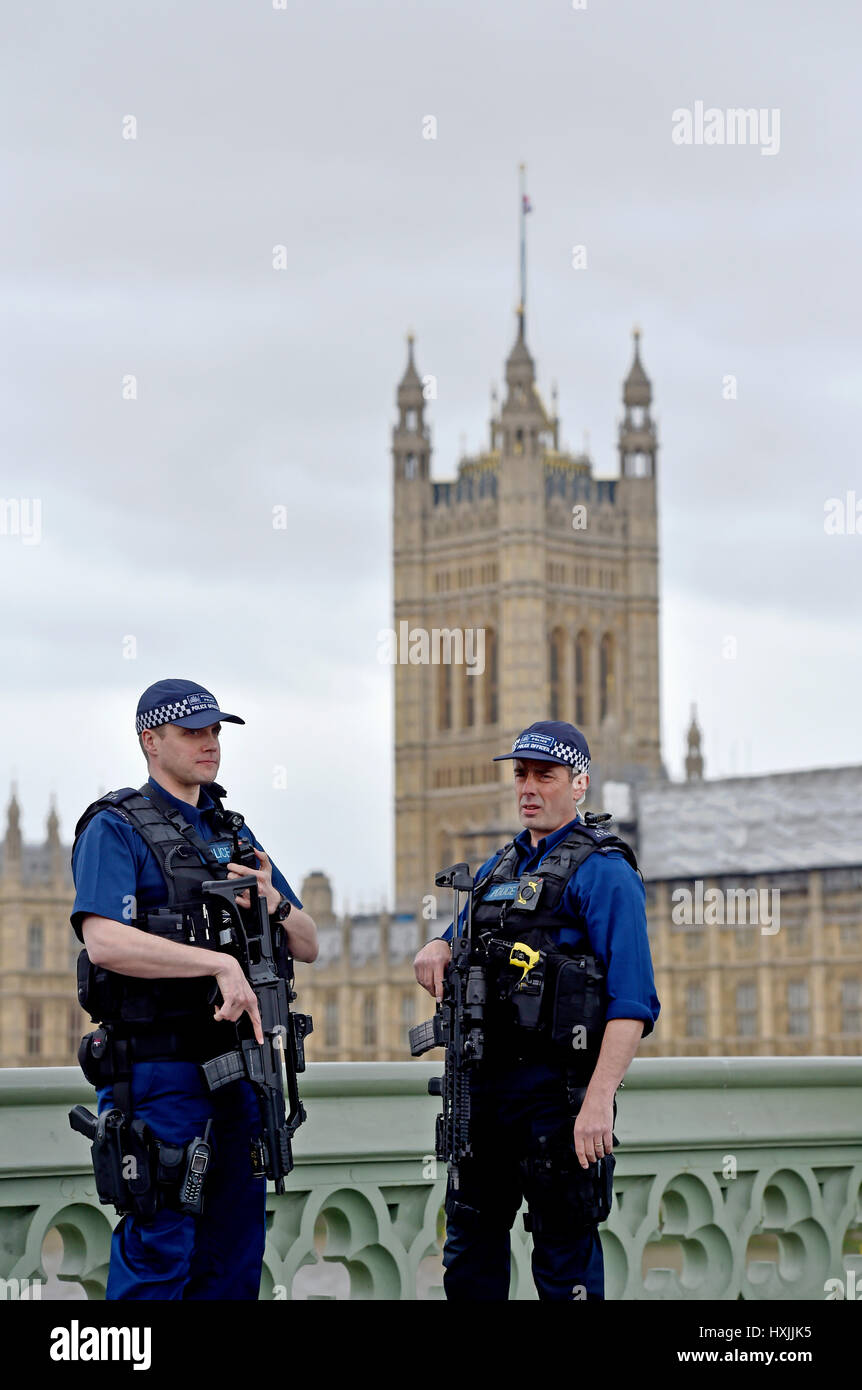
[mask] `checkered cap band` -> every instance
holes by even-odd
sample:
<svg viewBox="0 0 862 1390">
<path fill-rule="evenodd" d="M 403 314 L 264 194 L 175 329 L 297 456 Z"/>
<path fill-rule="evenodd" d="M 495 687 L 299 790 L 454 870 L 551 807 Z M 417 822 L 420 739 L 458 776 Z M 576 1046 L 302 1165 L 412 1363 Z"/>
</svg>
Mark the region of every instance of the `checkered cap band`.
<svg viewBox="0 0 862 1390">
<path fill-rule="evenodd" d="M 574 767 L 577 772 L 587 772 L 590 766 L 590 758 L 573 744 L 554 739 L 540 738 L 535 735 L 523 734 L 512 746 L 512 753 L 523 752 L 527 757 L 530 751 L 541 751 L 548 757 Z"/>
<path fill-rule="evenodd" d="M 151 729 L 187 716 L 201 712 L 201 708 L 210 708 L 217 709 L 217 704 L 214 700 L 211 705 L 202 696 L 195 694 L 194 704 L 186 697 L 155 707 L 136 716 L 136 731 L 139 735 L 144 729 Z"/>
</svg>

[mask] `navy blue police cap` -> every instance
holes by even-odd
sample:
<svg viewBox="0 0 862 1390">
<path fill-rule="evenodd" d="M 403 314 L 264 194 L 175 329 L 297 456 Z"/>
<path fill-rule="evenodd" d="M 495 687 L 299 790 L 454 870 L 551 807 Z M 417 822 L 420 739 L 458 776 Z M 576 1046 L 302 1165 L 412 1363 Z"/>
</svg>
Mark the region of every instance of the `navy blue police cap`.
<svg viewBox="0 0 862 1390">
<path fill-rule="evenodd" d="M 574 767 L 577 773 L 589 771 L 590 755 L 586 738 L 574 725 L 560 721 L 539 721 L 526 728 L 514 742 L 511 753 L 495 756 L 494 761 L 519 758 L 530 760 L 552 762 Z"/>
<path fill-rule="evenodd" d="M 180 679 L 166 679 L 151 685 L 142 695 L 138 703 L 136 715 L 136 731 L 139 735 L 144 730 L 170 723 L 190 728 L 203 728 L 218 722 L 246 723 L 241 717 L 222 712 L 215 697 L 203 687 L 194 682 Z"/>
</svg>

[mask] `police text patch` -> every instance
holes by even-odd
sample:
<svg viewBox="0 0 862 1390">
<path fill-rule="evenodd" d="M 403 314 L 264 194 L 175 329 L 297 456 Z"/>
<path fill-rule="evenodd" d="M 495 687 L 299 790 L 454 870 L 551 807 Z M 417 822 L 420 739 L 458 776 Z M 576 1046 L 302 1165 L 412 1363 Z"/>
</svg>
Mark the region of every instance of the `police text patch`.
<svg viewBox="0 0 862 1390">
<path fill-rule="evenodd" d="M 514 899 L 518 891 L 519 881 L 511 881 L 498 884 L 492 887 L 484 896 L 484 901 L 489 901 L 510 900 Z"/>
</svg>

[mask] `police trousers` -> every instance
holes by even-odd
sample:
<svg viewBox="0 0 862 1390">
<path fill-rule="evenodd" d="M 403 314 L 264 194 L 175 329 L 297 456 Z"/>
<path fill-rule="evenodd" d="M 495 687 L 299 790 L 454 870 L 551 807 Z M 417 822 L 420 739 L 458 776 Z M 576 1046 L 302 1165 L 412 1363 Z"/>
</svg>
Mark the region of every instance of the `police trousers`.
<svg viewBox="0 0 862 1390">
<path fill-rule="evenodd" d="M 446 1199 L 446 1237 L 443 1256 L 445 1297 L 451 1301 L 508 1300 L 511 1274 L 511 1229 L 523 1199 L 527 1201 L 533 1241 L 532 1273 L 540 1301 L 604 1300 L 604 1263 L 597 1222 L 584 1217 L 584 1191 L 594 1192 L 597 1178 L 610 1205 L 614 1155 L 583 1170 L 574 1154 L 573 1127 L 585 1090 L 570 1092 L 561 1069 L 538 1062 L 522 1062 L 472 1076 L 472 1157 L 461 1162 L 457 1192 L 449 1181 Z M 554 1158 L 546 1168 L 535 1160 L 553 1152 Z"/>
<path fill-rule="evenodd" d="M 145 1120 L 159 1140 L 182 1145 L 203 1134 L 207 1120 L 212 1117 L 212 1161 L 205 1181 L 203 1211 L 197 1215 L 164 1209 L 146 1224 L 127 1214 L 113 1231 L 106 1300 L 254 1300 L 258 1299 L 265 1239 L 266 1180 L 252 1172 L 250 1153 L 251 1139 L 260 1133 L 260 1114 L 255 1092 L 246 1080 L 237 1080 L 211 1093 L 196 1063 L 181 1061 L 134 1062 L 131 1089 L 133 1115 Z M 112 1087 L 98 1090 L 99 1112 L 113 1104 Z"/>
</svg>

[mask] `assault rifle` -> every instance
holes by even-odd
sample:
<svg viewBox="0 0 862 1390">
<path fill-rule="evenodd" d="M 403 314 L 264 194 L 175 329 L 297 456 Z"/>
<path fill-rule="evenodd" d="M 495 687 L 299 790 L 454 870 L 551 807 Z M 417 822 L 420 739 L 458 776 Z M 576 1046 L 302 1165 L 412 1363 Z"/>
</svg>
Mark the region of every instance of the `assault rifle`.
<svg viewBox="0 0 862 1390">
<path fill-rule="evenodd" d="M 461 1162 L 472 1155 L 470 1128 L 471 1110 L 471 1073 L 484 1056 L 484 1032 L 487 985 L 485 966 L 476 962 L 474 952 L 472 902 L 474 883 L 467 864 L 461 863 L 442 871 L 434 877 L 437 887 L 452 887 L 455 897 L 453 925 L 452 957 L 445 974 L 442 999 L 433 1018 L 409 1028 L 411 1054 L 418 1057 L 433 1047 L 442 1045 L 445 1049 L 444 1075 L 429 1080 L 428 1092 L 442 1099 L 442 1113 L 437 1117 L 435 1129 L 435 1150 L 437 1158 L 446 1161 L 452 1187 L 459 1188 Z M 461 894 L 466 896 L 465 911 L 461 911 Z"/>
<path fill-rule="evenodd" d="M 298 1093 L 297 1075 L 305 1069 L 304 1038 L 313 1028 L 311 1016 L 295 1013 L 288 1007 L 296 997 L 293 987 L 293 962 L 287 950 L 283 925 L 277 928 L 283 939 L 275 945 L 266 900 L 260 896 L 255 876 L 205 882 L 200 886 L 209 921 L 215 926 L 221 947 L 236 954 L 257 998 L 264 1041 L 258 1045 L 247 1012 L 236 1023 L 239 1048 L 204 1063 L 202 1068 L 211 1091 L 243 1077 L 251 1082 L 258 1094 L 262 1135 L 252 1144 L 252 1163 L 255 1171 L 274 1181 L 276 1193 L 284 1193 L 284 1179 L 294 1166 L 291 1144 L 294 1133 L 307 1117 Z M 249 889 L 250 909 L 240 909 L 235 900 L 236 894 Z"/>
</svg>

